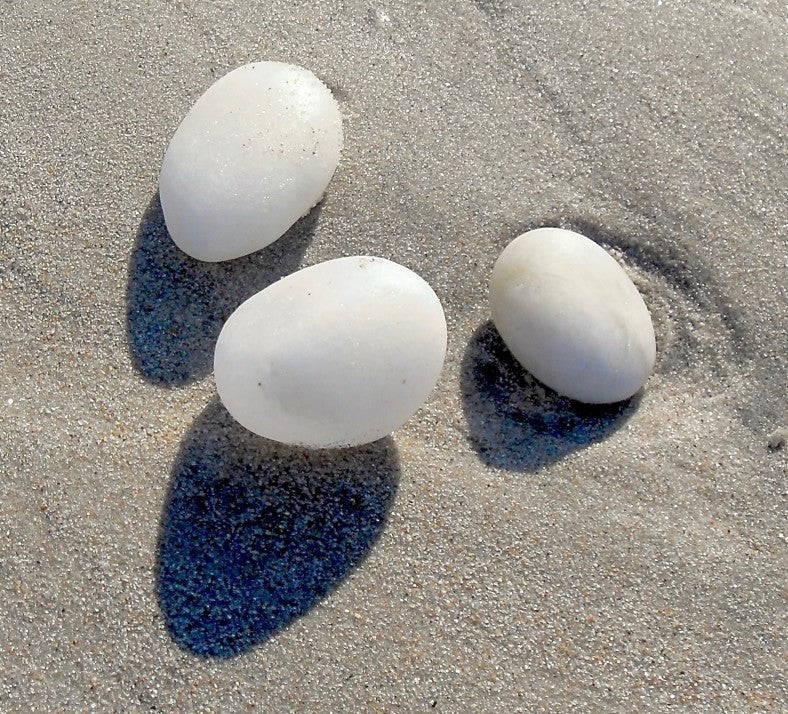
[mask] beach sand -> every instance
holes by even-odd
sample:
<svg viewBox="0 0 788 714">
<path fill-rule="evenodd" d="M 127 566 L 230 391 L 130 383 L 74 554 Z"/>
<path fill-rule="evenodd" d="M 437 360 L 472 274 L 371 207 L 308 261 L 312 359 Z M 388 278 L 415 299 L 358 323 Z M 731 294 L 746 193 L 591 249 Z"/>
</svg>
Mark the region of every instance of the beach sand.
<svg viewBox="0 0 788 714">
<path fill-rule="evenodd" d="M 104 2 L 24 0 L 3 5 L 0 23 L 0 320 L 3 342 L 0 375 L 0 627 L 0 709 L 4 712 L 271 712 L 786 711 L 786 676 L 786 451 L 772 435 L 787 424 L 787 17 L 784 3 L 536 0 L 532 2 Z M 266 442 L 237 427 L 218 402 L 211 374 L 213 344 L 223 321 L 241 301 L 292 270 L 353 253 L 378 255 L 404 264 L 429 281 L 445 305 L 450 347 L 441 380 L 426 406 L 392 437 L 359 449 L 311 453 Z M 238 65 L 265 58 L 309 67 L 333 89 L 343 111 L 346 149 L 324 200 L 283 239 L 257 254 L 224 264 L 199 264 L 178 251 L 166 235 L 157 194 L 157 175 L 167 142 L 192 103 L 212 82 Z M 636 282 L 652 314 L 658 342 L 657 369 L 638 398 L 614 407 L 582 407 L 543 388 L 516 365 L 491 325 L 486 283 L 496 256 L 515 235 L 541 224 L 575 228 L 610 248 Z"/>
</svg>

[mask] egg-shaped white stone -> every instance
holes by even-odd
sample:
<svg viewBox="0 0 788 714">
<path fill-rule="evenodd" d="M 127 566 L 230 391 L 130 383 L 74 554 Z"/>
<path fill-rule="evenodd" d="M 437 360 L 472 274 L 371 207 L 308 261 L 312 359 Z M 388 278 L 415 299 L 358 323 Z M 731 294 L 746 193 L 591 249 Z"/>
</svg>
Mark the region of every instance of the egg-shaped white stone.
<svg viewBox="0 0 788 714">
<path fill-rule="evenodd" d="M 575 232 L 556 228 L 542 228 L 520 235 L 504 249 L 493 268 L 490 291 L 493 320 L 504 341 L 519 362 L 540 381 L 565 396 L 587 403 L 612 403 L 631 397 L 644 385 L 654 366 L 656 349 L 653 327 L 647 307 L 635 286 L 617 261 L 595 242 Z"/>
<path fill-rule="evenodd" d="M 329 89 L 313 74 L 304 68 L 278 62 L 255 62 L 238 68 L 216 81 L 196 102 L 173 135 L 164 157 L 159 180 L 160 198 L 167 228 L 175 243 L 186 253 L 203 261 L 218 261 L 236 258 L 264 247 L 283 235 L 291 225 L 319 202 L 338 164 L 343 141 L 340 110 Z"/>
<path fill-rule="evenodd" d="M 225 323 L 217 342 L 214 359 L 215 379 L 220 399 L 232 416 L 247 429 L 273 440 L 316 448 L 356 445 L 372 441 L 391 433 L 411 417 L 428 397 L 441 372 L 446 350 L 447 330 L 441 303 L 430 286 L 419 276 L 403 266 L 381 258 L 358 256 L 335 259 L 298 271 L 269 286 L 240 305 Z"/>
</svg>

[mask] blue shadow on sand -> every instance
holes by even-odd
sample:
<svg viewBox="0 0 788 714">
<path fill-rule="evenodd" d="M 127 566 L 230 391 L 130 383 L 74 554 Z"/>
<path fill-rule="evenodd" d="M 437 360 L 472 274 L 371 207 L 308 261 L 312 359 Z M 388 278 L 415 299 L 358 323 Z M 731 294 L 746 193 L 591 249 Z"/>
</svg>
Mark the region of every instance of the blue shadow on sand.
<svg viewBox="0 0 788 714">
<path fill-rule="evenodd" d="M 126 322 L 128 346 L 135 369 L 149 382 L 162 385 L 181 385 L 205 376 L 212 371 L 214 345 L 225 319 L 245 300 L 272 283 L 298 269 L 315 230 L 322 208 L 320 203 L 293 225 L 283 237 L 260 251 L 231 261 L 208 263 L 192 259 L 176 246 L 167 232 L 158 192 L 149 203 L 138 229 L 134 248 L 130 259 L 127 288 Z"/>
<path fill-rule="evenodd" d="M 486 465 L 513 471 L 535 471 L 556 462 L 570 453 L 602 440 L 621 427 L 637 408 L 640 400 L 639 393 L 628 400 L 610 405 L 588 405 L 564 397 L 542 384 L 521 366 L 507 348 L 492 322 L 487 322 L 476 330 L 466 349 L 461 369 L 461 383 L 463 406 L 469 429 L 469 441 Z"/>
<path fill-rule="evenodd" d="M 209 659 L 236 656 L 265 641 L 327 596 L 362 562 L 383 531 L 399 482 L 399 460 L 390 437 L 359 448 L 315 451 L 291 448 L 256 436 L 237 424 L 215 398 L 194 422 L 183 441 L 175 463 L 160 527 L 157 568 L 158 598 L 165 622 L 174 640 L 185 650 Z"/>
</svg>

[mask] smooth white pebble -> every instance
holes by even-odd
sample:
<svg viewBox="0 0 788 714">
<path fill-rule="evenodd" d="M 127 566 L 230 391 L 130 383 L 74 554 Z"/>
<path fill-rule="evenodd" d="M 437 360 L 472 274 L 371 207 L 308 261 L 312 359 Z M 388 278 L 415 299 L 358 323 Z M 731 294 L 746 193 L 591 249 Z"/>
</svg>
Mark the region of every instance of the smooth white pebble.
<svg viewBox="0 0 788 714">
<path fill-rule="evenodd" d="M 642 388 L 653 369 L 656 353 L 655 338 L 650 314 L 638 290 L 616 260 L 600 246 L 586 237 L 572 231 L 555 228 L 540 228 L 517 237 L 502 252 L 493 269 L 490 286 L 490 296 L 493 320 L 504 341 L 519 362 L 540 381 L 565 396 L 587 403 L 612 403 L 629 398 Z"/>
<path fill-rule="evenodd" d="M 308 69 L 278 62 L 257 62 L 237 68 L 217 81 L 197 100 L 172 137 L 163 160 L 159 182 L 160 199 L 168 231 L 176 244 L 190 256 L 205 261 L 220 261 L 236 258 L 260 249 L 280 238 L 293 224 L 319 202 L 339 162 L 343 142 L 342 121 L 339 107 L 330 90 Z"/>
<path fill-rule="evenodd" d="M 311 447 L 333 447 L 363 444 L 384 437 L 405 423 L 427 399 L 441 372 L 446 351 L 447 329 L 443 309 L 433 289 L 416 273 L 387 259 L 364 256 L 339 258 L 298 271 L 269 286 L 240 305 L 225 323 L 216 345 L 214 363 L 217 390 L 224 405 L 238 422 L 253 432 L 276 441 Z"/>
</svg>

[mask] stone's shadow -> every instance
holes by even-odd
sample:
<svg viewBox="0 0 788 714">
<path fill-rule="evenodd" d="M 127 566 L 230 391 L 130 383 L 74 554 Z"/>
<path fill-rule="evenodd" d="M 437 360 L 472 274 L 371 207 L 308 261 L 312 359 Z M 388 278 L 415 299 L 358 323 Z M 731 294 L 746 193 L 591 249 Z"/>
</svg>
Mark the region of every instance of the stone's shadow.
<svg viewBox="0 0 788 714">
<path fill-rule="evenodd" d="M 232 261 L 208 263 L 190 258 L 175 245 L 167 233 L 158 192 L 150 202 L 139 227 L 129 266 L 126 319 L 128 344 L 134 366 L 145 379 L 156 384 L 183 384 L 211 373 L 215 341 L 226 319 L 245 300 L 272 283 L 297 269 L 312 238 L 322 208 L 320 203 L 295 224 L 277 241 L 258 252 Z"/>
<path fill-rule="evenodd" d="M 199 656 L 222 658 L 237 655 L 265 641 L 331 593 L 366 556 L 383 531 L 398 486 L 400 470 L 395 446 L 389 437 L 362 447 L 334 450 L 308 450 L 288 447 L 256 436 L 236 423 L 216 398 L 194 422 L 184 440 L 175 463 L 159 534 L 157 570 L 158 600 L 171 636 L 181 647 Z"/>
<path fill-rule="evenodd" d="M 626 401 L 611 405 L 588 405 L 561 396 L 538 381 L 516 361 L 490 320 L 476 330 L 466 350 L 461 370 L 461 381 L 463 406 L 468 424 L 470 442 L 486 465 L 513 471 L 535 471 L 608 436 L 622 425 L 636 409 L 640 399 L 639 394 Z"/>
</svg>

